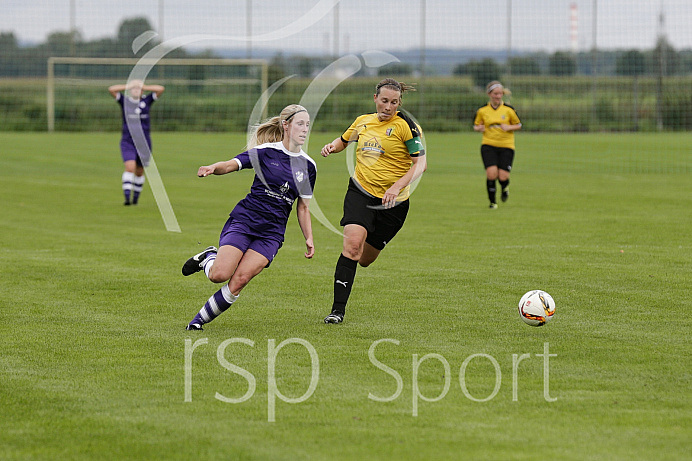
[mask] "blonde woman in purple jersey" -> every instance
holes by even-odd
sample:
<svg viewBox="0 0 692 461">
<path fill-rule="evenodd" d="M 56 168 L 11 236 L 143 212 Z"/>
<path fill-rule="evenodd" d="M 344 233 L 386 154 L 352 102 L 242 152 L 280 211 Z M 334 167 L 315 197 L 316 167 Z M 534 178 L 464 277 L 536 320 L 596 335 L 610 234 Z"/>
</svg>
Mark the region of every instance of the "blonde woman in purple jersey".
<svg viewBox="0 0 692 461">
<path fill-rule="evenodd" d="M 230 160 L 199 167 L 197 175 L 202 178 L 212 175 L 222 175 L 245 169 L 254 169 L 255 177 L 249 194 L 235 206 L 221 232 L 218 251 L 213 245 L 188 259 L 182 267 L 182 274 L 187 276 L 203 270 L 211 282 L 225 283 L 221 289 L 211 296 L 187 326 L 186 330 L 203 330 L 202 325 L 210 322 L 230 307 L 237 299 L 242 289 L 265 268 L 269 266 L 283 244 L 286 225 L 294 203 L 296 201 L 298 222 L 304 236 L 306 248 L 305 258 L 313 258 L 314 250 L 309 204 L 312 197 L 316 176 L 315 162 L 301 149 L 309 132 L 310 118 L 306 109 L 299 105 L 289 105 L 282 110 L 281 114 L 260 125 L 256 130 L 249 149 Z"/>
</svg>

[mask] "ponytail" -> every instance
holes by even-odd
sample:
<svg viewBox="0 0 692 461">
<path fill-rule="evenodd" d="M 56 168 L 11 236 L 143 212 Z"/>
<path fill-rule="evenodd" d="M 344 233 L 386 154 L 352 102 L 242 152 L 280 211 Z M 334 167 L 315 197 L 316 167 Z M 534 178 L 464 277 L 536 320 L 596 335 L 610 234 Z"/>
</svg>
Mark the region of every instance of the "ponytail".
<svg viewBox="0 0 692 461">
<path fill-rule="evenodd" d="M 262 123 L 254 127 L 253 133 L 247 147 L 248 150 L 261 144 L 278 142 L 283 140 L 284 131 L 283 122 L 289 123 L 296 113 L 307 111 L 304 107 L 296 104 L 291 104 L 283 109 L 279 115 L 266 120 Z"/>
</svg>

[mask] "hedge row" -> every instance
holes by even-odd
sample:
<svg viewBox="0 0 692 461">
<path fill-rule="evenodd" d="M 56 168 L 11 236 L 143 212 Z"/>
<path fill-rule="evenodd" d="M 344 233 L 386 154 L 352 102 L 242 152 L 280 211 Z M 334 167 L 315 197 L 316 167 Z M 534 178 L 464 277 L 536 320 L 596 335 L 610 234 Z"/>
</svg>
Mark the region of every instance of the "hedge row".
<svg viewBox="0 0 692 461">
<path fill-rule="evenodd" d="M 562 132 L 615 131 L 656 131 L 661 125 L 666 131 L 692 130 L 692 77 L 666 78 L 661 86 L 654 78 L 600 78 L 595 82 L 587 77 L 512 77 L 508 85 L 513 92 L 505 99 L 516 108 L 527 131 Z M 152 111 L 152 124 L 158 131 L 243 131 L 247 128 L 249 116 L 259 98 L 260 89 L 241 85 L 226 85 L 192 86 L 180 81 L 163 82 L 167 90 Z M 488 101 L 482 89 L 473 88 L 469 80 L 457 77 L 427 78 L 423 84 L 417 83 L 418 91 L 404 94 L 403 107 L 417 119 L 426 131 L 449 131 L 470 130 L 475 110 Z M 106 90 L 111 81 L 58 82 L 55 93 L 55 129 L 59 131 L 118 131 L 121 125 L 118 107 Z M 20 130 L 43 131 L 47 130 L 46 83 L 44 79 L 0 79 L 0 129 L 6 131 Z M 350 78 L 341 83 L 326 98 L 313 116 L 313 130 L 334 132 L 345 129 L 356 115 L 374 111 L 372 96 L 378 78 Z M 303 101 L 313 108 L 322 97 L 320 90 L 307 91 L 311 79 L 290 79 L 271 96 L 268 107 L 268 114 L 276 114 L 287 104 Z"/>
</svg>

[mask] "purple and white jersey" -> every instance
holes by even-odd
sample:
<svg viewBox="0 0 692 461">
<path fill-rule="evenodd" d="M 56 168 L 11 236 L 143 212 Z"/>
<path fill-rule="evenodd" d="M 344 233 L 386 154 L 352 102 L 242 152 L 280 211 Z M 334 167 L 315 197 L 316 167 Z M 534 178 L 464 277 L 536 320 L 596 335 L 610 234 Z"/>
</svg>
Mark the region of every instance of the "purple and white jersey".
<svg viewBox="0 0 692 461">
<path fill-rule="evenodd" d="M 234 159 L 241 169 L 253 168 L 255 172 L 255 177 L 249 194 L 239 202 L 230 214 L 231 218 L 244 222 L 259 234 L 267 236 L 275 235 L 283 241 L 286 226 L 294 201 L 300 197 L 308 199 L 312 198 L 316 175 L 315 162 L 302 150 L 298 153 L 289 152 L 281 142 L 262 144 L 238 155 Z"/>
<path fill-rule="evenodd" d="M 123 93 L 117 93 L 116 100 L 121 107 L 123 125 L 122 126 L 122 135 L 121 142 L 125 141 L 134 144 L 132 136 L 128 127 L 127 123 L 136 123 L 141 122 L 143 133 L 148 145 L 151 147 L 150 130 L 150 117 L 149 113 L 152 105 L 157 99 L 155 93 L 151 93 L 138 100 L 133 99 Z"/>
</svg>

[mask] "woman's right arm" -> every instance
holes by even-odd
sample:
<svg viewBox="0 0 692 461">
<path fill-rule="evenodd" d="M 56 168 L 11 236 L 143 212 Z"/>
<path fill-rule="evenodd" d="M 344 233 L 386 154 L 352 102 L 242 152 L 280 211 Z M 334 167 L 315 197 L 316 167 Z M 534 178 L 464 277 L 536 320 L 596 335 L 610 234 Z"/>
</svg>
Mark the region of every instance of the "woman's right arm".
<svg viewBox="0 0 692 461">
<path fill-rule="evenodd" d="M 475 116 L 474 119 L 474 123 L 473 127 L 474 131 L 479 132 L 484 132 L 485 130 L 485 126 L 483 116 L 477 111 Z"/>
<path fill-rule="evenodd" d="M 332 153 L 336 153 L 340 152 L 345 149 L 346 145 L 340 137 L 322 147 L 321 154 L 324 158 L 328 156 Z"/>
<path fill-rule="evenodd" d="M 116 98 L 118 93 L 126 90 L 126 85 L 122 84 L 117 84 L 109 87 L 108 90 L 112 97 Z"/>
<path fill-rule="evenodd" d="M 219 162 L 206 166 L 201 166 L 198 171 L 198 177 L 204 177 L 208 176 L 212 174 L 217 175 L 222 175 L 239 170 L 239 164 L 235 159 L 231 159 L 231 160 Z"/>
</svg>

